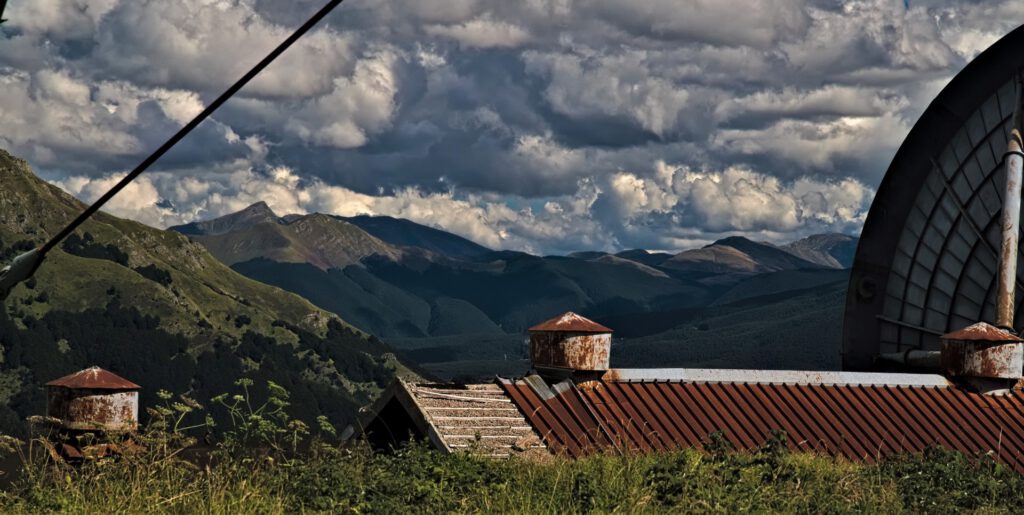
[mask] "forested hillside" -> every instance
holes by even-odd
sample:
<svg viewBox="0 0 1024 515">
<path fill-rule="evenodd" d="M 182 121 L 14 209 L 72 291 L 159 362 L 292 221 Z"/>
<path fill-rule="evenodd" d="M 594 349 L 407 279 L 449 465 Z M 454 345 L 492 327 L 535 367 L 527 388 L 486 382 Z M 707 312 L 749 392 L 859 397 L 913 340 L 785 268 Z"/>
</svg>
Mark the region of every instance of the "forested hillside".
<svg viewBox="0 0 1024 515">
<path fill-rule="evenodd" d="M 0 313 L 0 343 L 4 365 L 0 371 L 0 419 L 4 430 L 21 430 L 20 419 L 44 411 L 42 383 L 93 364 L 107 368 L 143 385 L 143 405 L 160 389 L 188 392 L 200 401 L 221 392 L 227 383 L 247 374 L 291 385 L 301 417 L 326 413 L 339 422 L 346 420 L 357 406 L 367 403 L 399 366 L 386 346 L 298 296 L 243 277 L 213 258 L 203 247 L 180 235 L 100 213 L 49 255 L 34 277 L 14 290 Z M 33 175 L 27 163 L 0 150 L 0 258 L 6 261 L 23 251 L 37 245 L 83 209 L 82 203 Z"/>
</svg>

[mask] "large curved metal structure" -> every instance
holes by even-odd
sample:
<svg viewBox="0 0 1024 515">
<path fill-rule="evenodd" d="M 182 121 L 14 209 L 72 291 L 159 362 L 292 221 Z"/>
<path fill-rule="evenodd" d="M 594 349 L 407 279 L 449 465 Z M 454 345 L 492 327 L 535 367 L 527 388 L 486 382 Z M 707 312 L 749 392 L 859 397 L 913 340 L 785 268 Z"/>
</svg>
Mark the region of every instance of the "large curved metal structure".
<svg viewBox="0 0 1024 515">
<path fill-rule="evenodd" d="M 942 91 L 917 122 L 897 152 L 879 188 L 864 225 L 853 268 L 844 319 L 843 368 L 850 370 L 878 369 L 878 355 L 911 349 L 938 350 L 938 336 L 980 321 L 994 322 L 1005 170 L 1001 167 L 1017 97 L 1017 77 L 1024 63 L 1024 25 L 1004 37 L 966 66 Z M 1024 281 L 1019 272 L 1014 327 L 1022 327 L 1021 297 Z"/>
</svg>

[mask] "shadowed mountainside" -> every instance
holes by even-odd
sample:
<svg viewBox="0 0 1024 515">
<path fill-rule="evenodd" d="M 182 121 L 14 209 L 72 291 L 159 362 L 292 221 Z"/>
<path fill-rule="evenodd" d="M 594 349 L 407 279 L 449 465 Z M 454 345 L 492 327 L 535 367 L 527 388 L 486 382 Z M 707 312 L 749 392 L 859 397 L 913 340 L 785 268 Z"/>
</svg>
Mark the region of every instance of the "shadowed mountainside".
<svg viewBox="0 0 1024 515">
<path fill-rule="evenodd" d="M 475 260 L 491 252 L 491 250 L 467 239 L 442 230 L 418 224 L 408 220 L 384 216 L 373 216 L 362 215 L 353 217 L 335 217 L 358 227 L 377 238 L 393 245 L 407 247 L 416 247 L 455 259 L 468 260 Z"/>
<path fill-rule="evenodd" d="M 703 248 L 672 254 L 632 250 L 614 254 L 596 251 L 541 257 L 513 251 L 490 251 L 463 238 L 408 221 L 385 217 L 334 217 L 322 215 L 276 215 L 266 206 L 259 203 L 240 212 L 214 220 L 173 228 L 189 234 L 244 275 L 295 292 L 366 331 L 385 338 L 436 373 L 449 376 L 523 369 L 522 332 L 533 323 L 570 309 L 598 319 L 615 320 L 612 326 L 629 338 L 649 337 L 683 325 L 694 316 L 704 316 L 722 307 L 744 302 L 759 304 L 789 303 L 805 289 L 845 282 L 846 272 L 841 270 L 843 251 L 857 240 L 845 235 L 822 235 L 779 246 L 738 237 L 725 238 Z M 310 229 L 298 232 L 294 225 L 305 221 Z M 768 328 L 775 320 L 759 320 Z"/>
</svg>

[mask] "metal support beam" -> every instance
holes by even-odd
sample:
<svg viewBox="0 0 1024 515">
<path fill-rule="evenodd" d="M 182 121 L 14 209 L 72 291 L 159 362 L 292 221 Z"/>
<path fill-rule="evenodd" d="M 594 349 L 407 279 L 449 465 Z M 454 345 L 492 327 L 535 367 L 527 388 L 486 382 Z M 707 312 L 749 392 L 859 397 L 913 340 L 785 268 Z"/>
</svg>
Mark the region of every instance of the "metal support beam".
<svg viewBox="0 0 1024 515">
<path fill-rule="evenodd" d="M 1003 160 L 1006 173 L 1006 185 L 1001 223 L 1002 235 L 997 282 L 996 326 L 1015 332 L 1014 324 L 1015 306 L 1015 292 L 1017 273 L 1018 240 L 1020 228 L 1021 186 L 1024 179 L 1024 142 L 1021 137 L 1020 125 L 1021 119 L 1021 87 L 1018 85 L 1018 98 L 1006 152 Z"/>
</svg>

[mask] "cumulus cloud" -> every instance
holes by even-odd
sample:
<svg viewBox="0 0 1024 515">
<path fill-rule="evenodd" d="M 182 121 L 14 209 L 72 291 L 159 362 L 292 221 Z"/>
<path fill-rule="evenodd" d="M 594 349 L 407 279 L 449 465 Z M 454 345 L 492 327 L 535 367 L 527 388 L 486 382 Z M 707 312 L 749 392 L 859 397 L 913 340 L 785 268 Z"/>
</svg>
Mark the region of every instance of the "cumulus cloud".
<svg viewBox="0 0 1024 515">
<path fill-rule="evenodd" d="M 786 160 L 805 173 L 811 170 L 831 173 L 839 159 L 862 159 L 876 154 L 880 165 L 898 147 L 909 128 L 908 121 L 888 113 L 876 117 L 852 116 L 817 122 L 803 120 L 783 119 L 765 128 L 749 129 L 725 129 L 719 132 L 717 140 L 714 145 L 726 151 L 745 155 L 775 157 Z M 880 168 L 866 175 L 874 182 L 880 180 L 885 168 Z M 794 174 L 781 170 L 777 174 L 785 176 Z"/>
<path fill-rule="evenodd" d="M 258 109 L 263 117 L 271 118 L 287 133 L 295 135 L 303 142 L 344 149 L 361 147 L 367 143 L 370 135 L 378 133 L 389 125 L 395 108 L 395 97 L 397 86 L 394 68 L 398 55 L 390 49 L 382 49 L 357 61 L 351 77 L 339 77 L 335 79 L 329 92 L 311 101 L 295 103 L 282 103 L 270 101 L 260 101 Z"/>
<path fill-rule="evenodd" d="M 736 167 L 715 171 L 657 162 L 647 178 L 632 172 L 621 171 L 611 176 L 606 193 L 598 204 L 598 216 L 604 220 L 621 220 L 622 237 L 642 237 L 668 243 L 680 236 L 692 238 L 695 234 L 692 228 L 700 228 L 703 234 L 711 236 L 734 233 L 758 234 L 767 239 L 777 240 L 783 235 L 827 231 L 851 231 L 862 223 L 873 194 L 871 189 L 853 179 L 834 181 L 805 177 L 792 181 L 787 181 L 746 168 Z M 649 222 L 660 219 L 672 220 L 669 229 Z"/>
<path fill-rule="evenodd" d="M 493 247 L 551 252 L 590 248 L 644 247 L 679 250 L 735 232 L 779 242 L 816 231 L 857 231 L 871 195 L 905 134 L 941 87 L 972 58 L 1012 28 L 1024 13 L 1019 1 L 904 3 L 890 0 L 768 0 L 759 2 L 647 0 L 629 3 L 600 0 L 371 0 L 342 6 L 162 160 L 153 172 L 111 210 L 160 226 L 220 215 L 264 199 L 280 211 L 389 214 L 448 229 Z M 41 0 L 9 4 L 0 47 L 0 143 L 82 198 L 92 198 L 109 180 L 138 162 L 320 6 L 312 0 Z"/>
<path fill-rule="evenodd" d="M 646 52 L 640 51 L 611 56 L 584 57 L 571 54 L 542 54 L 527 52 L 523 57 L 528 71 L 545 77 L 549 81 L 544 93 L 545 98 L 557 112 L 583 119 L 604 116 L 621 116 L 633 121 L 643 128 L 660 136 L 665 136 L 677 126 L 678 116 L 687 106 L 689 91 L 667 79 L 652 74 L 650 64 L 646 63 Z"/>
<path fill-rule="evenodd" d="M 766 0 L 755 2 L 733 2 L 714 0 L 699 0 L 688 2 L 684 7 L 672 0 L 655 0 L 627 3 L 610 0 L 583 0 L 583 9 L 595 14 L 614 26 L 621 27 L 636 36 L 663 38 L 675 40 L 694 40 L 725 45 L 741 45 L 764 46 L 783 39 L 797 39 L 810 23 L 805 3 L 797 0 Z"/>
<path fill-rule="evenodd" d="M 0 78 L 0 109 L 4 114 L 4 130 L 0 135 L 0 142 L 9 149 L 24 152 L 39 165 L 58 165 L 67 156 L 91 155 L 99 151 L 106 155 L 121 156 L 137 154 L 143 148 L 137 132 L 152 129 L 158 120 L 140 119 L 140 112 L 147 106 L 151 106 L 164 118 L 183 123 L 202 110 L 203 106 L 197 95 L 191 91 L 144 88 L 122 81 L 90 82 L 65 70 L 41 70 L 33 73 L 8 69 Z"/>
<path fill-rule="evenodd" d="M 169 84 L 201 91 L 224 89 L 288 36 L 291 29 L 254 14 L 251 2 L 212 2 L 204 0 L 173 1 L 121 1 L 106 13 L 97 29 L 95 55 L 99 64 L 118 76 L 152 84 Z M 281 57 L 247 87 L 246 94 L 275 98 L 294 98 L 326 93 L 331 90 L 332 80 L 351 66 L 352 57 L 348 37 L 320 29 L 300 40 L 290 54 Z M 303 58 L 292 58 L 299 53 Z"/>
<path fill-rule="evenodd" d="M 458 41 L 462 46 L 479 48 L 508 47 L 518 46 L 530 39 L 527 31 L 520 27 L 509 23 L 483 19 L 476 19 L 464 23 L 453 25 L 430 25 L 425 29 L 428 34 L 446 37 Z"/>
<path fill-rule="evenodd" d="M 262 200 L 279 214 L 322 212 L 341 216 L 382 215 L 398 217 L 450 231 L 492 248 L 536 252 L 570 252 L 581 248 L 615 250 L 640 242 L 651 248 L 671 250 L 709 242 L 701 237 L 747 232 L 773 240 L 825 230 L 854 230 L 863 220 L 873 191 L 854 180 L 821 181 L 806 177 L 789 183 L 748 169 L 732 168 L 721 171 L 708 171 L 656 162 L 650 178 L 622 170 L 599 181 L 581 179 L 573 193 L 549 199 L 536 209 L 522 199 L 523 207 L 513 208 L 501 199 L 457 191 L 427 192 L 411 187 L 390 194 L 370 195 L 302 176 L 294 170 L 280 166 L 259 172 L 239 161 L 236 168 L 203 177 L 181 177 L 180 173 L 160 172 L 142 177 L 107 207 L 110 212 L 162 227 L 233 213 Z M 79 175 L 53 181 L 85 201 L 95 200 L 123 175 L 117 174 L 94 179 Z M 667 218 L 673 222 L 667 227 L 654 225 L 650 222 Z"/>
</svg>

